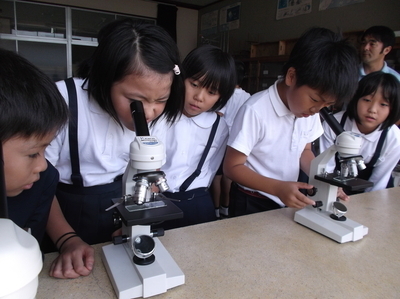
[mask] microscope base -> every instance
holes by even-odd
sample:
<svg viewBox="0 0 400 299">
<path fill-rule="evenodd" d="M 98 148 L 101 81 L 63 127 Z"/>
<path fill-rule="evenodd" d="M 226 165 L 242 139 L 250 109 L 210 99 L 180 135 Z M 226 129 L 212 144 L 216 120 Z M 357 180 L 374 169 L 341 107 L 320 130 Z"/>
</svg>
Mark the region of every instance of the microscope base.
<svg viewBox="0 0 400 299">
<path fill-rule="evenodd" d="M 343 243 L 351 241 L 356 241 L 361 239 L 368 234 L 368 228 L 348 218 L 344 221 L 338 221 L 331 218 L 329 212 L 320 211 L 314 208 L 308 207 L 300 210 L 295 213 L 294 220 L 299 223 L 311 229 L 336 241 L 339 243 Z"/>
<path fill-rule="evenodd" d="M 124 247 L 127 243 L 118 245 L 110 244 L 102 247 L 102 259 L 115 291 L 119 299 L 126 299 L 143 297 L 144 298 L 164 293 L 169 289 L 185 283 L 185 277 L 182 271 L 162 244 L 157 238 L 153 238 L 156 244 L 154 254 L 156 257 L 155 262 L 149 265 L 141 266 L 134 264 L 131 258 L 127 253 Z"/>
</svg>

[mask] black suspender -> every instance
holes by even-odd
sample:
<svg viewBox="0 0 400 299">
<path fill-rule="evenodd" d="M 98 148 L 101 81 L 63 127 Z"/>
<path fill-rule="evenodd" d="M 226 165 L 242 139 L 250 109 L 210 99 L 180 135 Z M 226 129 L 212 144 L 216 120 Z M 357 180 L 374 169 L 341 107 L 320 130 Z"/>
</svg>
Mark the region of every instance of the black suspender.
<svg viewBox="0 0 400 299">
<path fill-rule="evenodd" d="M 342 127 L 344 131 L 344 127 L 347 117 L 347 112 L 344 112 L 342 116 L 342 118 L 340 122 L 341 127 L 342 125 Z"/>
<path fill-rule="evenodd" d="M 203 153 L 196 169 L 183 183 L 180 188 L 180 192 L 186 191 L 187 189 L 194 180 L 194 179 L 200 175 L 201 171 L 201 169 L 204 163 L 210 149 L 216 133 L 220 119 L 220 117 L 217 113 L 217 118 L 214 123 L 207 143 Z"/>
<path fill-rule="evenodd" d="M 386 129 L 382 131 L 381 135 L 379 140 L 374 154 L 372 158 L 368 164 L 368 166 L 374 167 L 377 161 L 380 156 L 382 150 L 383 144 L 386 138 L 387 133 L 389 128 L 386 128 Z"/>
<path fill-rule="evenodd" d="M 78 186 L 83 187 L 83 180 L 80 171 L 79 157 L 78 144 L 78 113 L 77 96 L 76 87 L 73 78 L 69 78 L 64 80 L 65 81 L 68 93 L 69 101 L 70 118 L 69 123 L 69 144 L 71 164 L 72 171 L 71 178 L 72 184 Z"/>
</svg>

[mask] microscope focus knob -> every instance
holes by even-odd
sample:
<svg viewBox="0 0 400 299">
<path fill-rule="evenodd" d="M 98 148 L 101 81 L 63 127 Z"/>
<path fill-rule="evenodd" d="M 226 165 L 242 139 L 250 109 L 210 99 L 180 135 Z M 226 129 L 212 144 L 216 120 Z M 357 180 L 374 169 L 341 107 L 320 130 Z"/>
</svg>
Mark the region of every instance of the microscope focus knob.
<svg viewBox="0 0 400 299">
<path fill-rule="evenodd" d="M 311 188 L 313 189 L 307 189 L 307 194 L 308 196 L 312 196 L 316 195 L 316 194 L 318 190 L 316 187 Z"/>
<path fill-rule="evenodd" d="M 314 208 L 318 208 L 322 206 L 323 206 L 323 202 L 321 201 L 315 201 L 315 205 L 313 205 Z"/>
<path fill-rule="evenodd" d="M 119 235 L 121 236 L 117 236 L 113 237 L 113 244 L 116 245 L 124 243 L 127 243 L 128 239 L 129 239 L 127 235 Z"/>
</svg>

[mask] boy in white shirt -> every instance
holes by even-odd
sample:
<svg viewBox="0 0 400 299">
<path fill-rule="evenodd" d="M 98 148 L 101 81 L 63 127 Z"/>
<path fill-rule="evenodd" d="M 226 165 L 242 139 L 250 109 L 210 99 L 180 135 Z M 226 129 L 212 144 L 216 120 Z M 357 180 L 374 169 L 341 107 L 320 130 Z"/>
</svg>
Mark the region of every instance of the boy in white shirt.
<svg viewBox="0 0 400 299">
<path fill-rule="evenodd" d="M 357 85 L 358 77 L 357 53 L 353 47 L 330 30 L 322 28 L 311 28 L 297 42 L 284 69 L 284 76 L 268 89 L 260 92 L 249 98 L 239 111 L 231 130 L 224 165 L 224 173 L 235 182 L 232 186 L 230 196 L 230 212 L 235 216 L 280 208 L 286 206 L 300 208 L 315 204 L 314 201 L 305 196 L 299 189 L 310 189 L 314 187 L 306 183 L 296 182 L 301 168 L 308 175 L 311 161 L 314 157 L 311 147 L 311 142 L 318 138 L 323 132 L 318 114 L 319 110 L 351 97 Z"/>
</svg>

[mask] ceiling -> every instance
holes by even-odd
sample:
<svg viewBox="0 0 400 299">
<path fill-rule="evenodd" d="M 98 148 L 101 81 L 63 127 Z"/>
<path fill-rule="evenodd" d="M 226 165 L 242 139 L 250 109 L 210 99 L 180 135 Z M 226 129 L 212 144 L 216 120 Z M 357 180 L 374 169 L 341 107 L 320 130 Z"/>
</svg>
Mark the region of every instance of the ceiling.
<svg viewBox="0 0 400 299">
<path fill-rule="evenodd" d="M 178 0 L 174 1 L 164 0 L 149 0 L 155 2 L 162 4 L 169 4 L 187 8 L 194 9 L 198 10 L 213 4 L 224 1 L 222 0 Z"/>
</svg>

